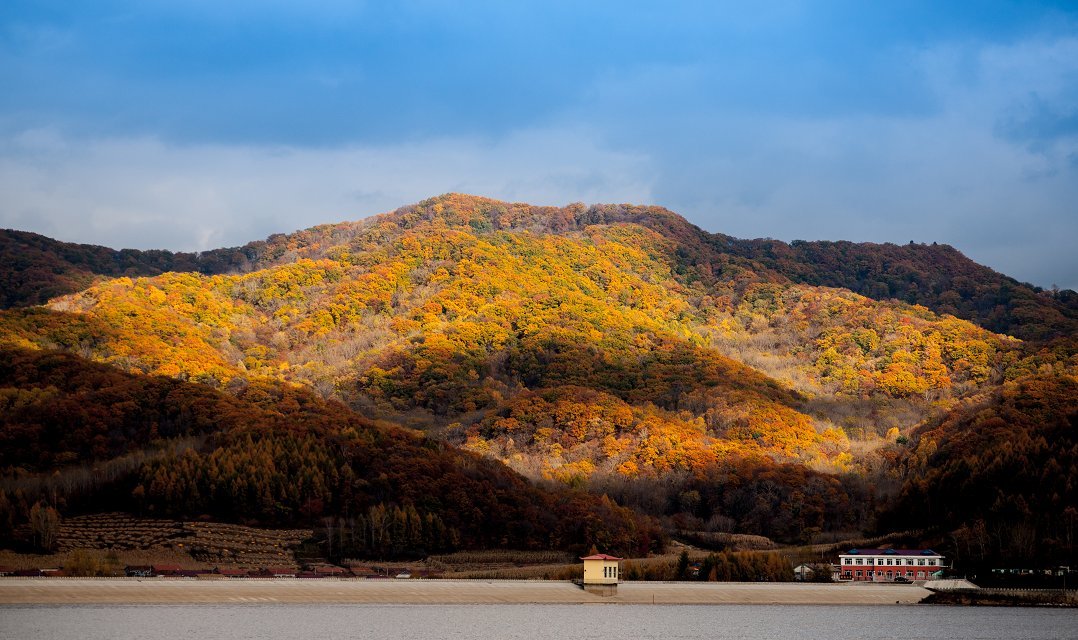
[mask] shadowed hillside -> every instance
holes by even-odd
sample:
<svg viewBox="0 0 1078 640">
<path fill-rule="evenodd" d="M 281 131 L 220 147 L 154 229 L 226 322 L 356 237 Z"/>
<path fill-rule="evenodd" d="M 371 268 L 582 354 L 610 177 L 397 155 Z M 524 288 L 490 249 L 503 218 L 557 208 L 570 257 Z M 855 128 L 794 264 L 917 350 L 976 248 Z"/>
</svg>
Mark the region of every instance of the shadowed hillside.
<svg viewBox="0 0 1078 640">
<path fill-rule="evenodd" d="M 585 550 L 596 542 L 627 552 L 643 553 L 662 540 L 658 530 L 646 520 L 605 500 L 578 492 L 540 489 L 501 465 L 389 425 L 379 425 L 297 387 L 272 383 L 247 383 L 229 395 L 204 386 L 166 378 L 128 374 L 66 354 L 5 350 L 0 359 L 0 462 L 7 478 L 0 500 L 0 521 L 6 531 L 28 518 L 36 500 L 56 500 L 62 511 L 122 509 L 185 519 L 207 514 L 228 521 L 321 526 L 328 517 L 342 537 L 336 544 L 356 546 L 353 552 L 396 555 L 448 549 L 499 546 Z M 73 473 L 90 463 L 114 471 L 108 476 Z M 169 447 L 171 441 L 197 435 L 188 448 Z"/>
<path fill-rule="evenodd" d="M 1032 354 L 1019 367 L 1035 370 L 983 396 L 964 403 L 939 420 L 923 425 L 913 433 L 908 453 L 902 460 L 906 479 L 898 500 L 885 521 L 916 526 L 936 526 L 942 522 L 953 528 L 952 541 L 960 560 L 971 566 L 992 567 L 996 563 L 1057 562 L 1073 559 L 1078 548 L 1078 493 L 1073 483 L 1078 473 L 1078 351 L 1073 343 Z"/>
</svg>

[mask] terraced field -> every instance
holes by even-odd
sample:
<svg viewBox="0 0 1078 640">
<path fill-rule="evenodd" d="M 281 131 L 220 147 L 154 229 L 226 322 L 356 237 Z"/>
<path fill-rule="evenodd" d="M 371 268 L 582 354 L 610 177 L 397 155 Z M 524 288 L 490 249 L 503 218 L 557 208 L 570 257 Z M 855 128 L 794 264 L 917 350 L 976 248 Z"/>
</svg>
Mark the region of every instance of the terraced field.
<svg viewBox="0 0 1078 640">
<path fill-rule="evenodd" d="M 191 535 L 183 544 L 187 546 L 192 557 L 197 561 L 213 565 L 229 565 L 246 568 L 273 567 L 298 567 L 293 551 L 302 541 L 311 537 L 313 533 L 310 529 L 287 530 L 259 529 L 239 525 L 197 522 L 184 522 L 184 530 Z"/>
<path fill-rule="evenodd" d="M 260 529 L 241 525 L 203 522 L 185 522 L 144 518 L 121 513 L 106 513 L 69 518 L 61 523 L 58 534 L 58 552 L 64 553 L 79 549 L 104 549 L 118 551 L 161 551 L 178 552 L 190 556 L 193 565 L 224 566 L 246 568 L 273 567 L 297 567 L 293 551 L 302 541 L 311 537 L 313 532 L 308 529 Z"/>
<path fill-rule="evenodd" d="M 140 518 L 120 513 L 104 513 L 70 518 L 61 522 L 57 538 L 57 547 L 59 552 L 65 552 L 77 549 L 88 549 L 141 550 L 182 545 L 182 541 L 189 535 L 184 529 L 184 523 L 174 521 Z"/>
</svg>

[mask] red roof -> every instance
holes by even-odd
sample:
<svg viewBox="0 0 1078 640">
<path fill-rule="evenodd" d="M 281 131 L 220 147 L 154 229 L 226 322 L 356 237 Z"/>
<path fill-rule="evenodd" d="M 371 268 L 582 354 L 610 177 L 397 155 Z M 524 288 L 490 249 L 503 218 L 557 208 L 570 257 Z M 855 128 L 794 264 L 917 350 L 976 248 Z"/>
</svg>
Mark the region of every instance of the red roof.
<svg viewBox="0 0 1078 640">
<path fill-rule="evenodd" d="M 619 561 L 623 558 L 615 557 L 610 555 L 604 554 L 597 554 L 589 556 L 579 558 L 582 560 L 608 560 Z"/>
</svg>

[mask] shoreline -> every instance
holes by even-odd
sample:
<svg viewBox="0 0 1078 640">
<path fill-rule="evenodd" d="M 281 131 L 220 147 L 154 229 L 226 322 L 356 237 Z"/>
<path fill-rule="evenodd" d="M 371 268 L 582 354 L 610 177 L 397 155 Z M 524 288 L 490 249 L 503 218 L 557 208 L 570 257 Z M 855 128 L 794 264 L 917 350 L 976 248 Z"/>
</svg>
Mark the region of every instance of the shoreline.
<svg viewBox="0 0 1078 640">
<path fill-rule="evenodd" d="M 568 581 L 455 580 L 317 580 L 289 579 L 201 580 L 166 578 L 123 579 L 97 578 L 0 578 L 0 605 L 173 604 L 569 604 L 761 604 L 824 605 L 908 605 L 918 603 L 932 592 L 917 585 L 778 583 L 729 583 L 639 582 L 620 583 L 616 596 L 604 597 L 585 592 L 580 586 Z"/>
</svg>

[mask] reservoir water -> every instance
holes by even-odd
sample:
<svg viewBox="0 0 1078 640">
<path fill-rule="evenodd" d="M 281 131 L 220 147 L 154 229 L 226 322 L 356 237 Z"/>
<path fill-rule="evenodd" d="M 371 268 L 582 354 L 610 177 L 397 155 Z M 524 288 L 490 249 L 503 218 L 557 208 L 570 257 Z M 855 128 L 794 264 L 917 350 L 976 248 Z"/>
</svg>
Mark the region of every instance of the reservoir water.
<svg viewBox="0 0 1078 640">
<path fill-rule="evenodd" d="M 724 640 L 853 640 L 916 639 L 921 640 L 1075 640 L 1078 636 L 1078 609 L 990 608 L 916 606 L 676 605 L 272 605 L 86 605 L 80 606 L 0 605 L 0 638 L 16 640 L 117 640 L 176 639 L 223 640 L 316 638 L 320 640 L 368 638 L 394 640 L 456 639 L 499 640 L 568 639 L 576 640 L 647 639 Z"/>
</svg>

